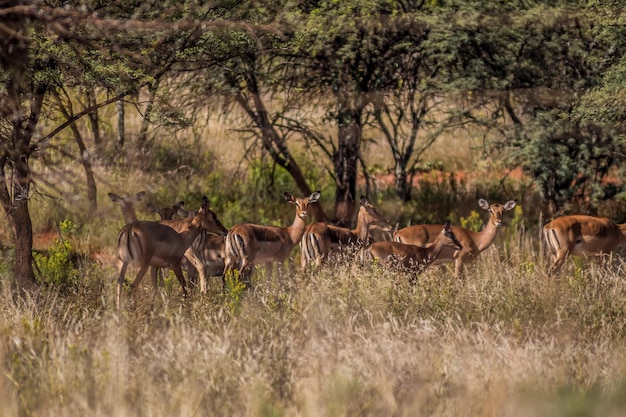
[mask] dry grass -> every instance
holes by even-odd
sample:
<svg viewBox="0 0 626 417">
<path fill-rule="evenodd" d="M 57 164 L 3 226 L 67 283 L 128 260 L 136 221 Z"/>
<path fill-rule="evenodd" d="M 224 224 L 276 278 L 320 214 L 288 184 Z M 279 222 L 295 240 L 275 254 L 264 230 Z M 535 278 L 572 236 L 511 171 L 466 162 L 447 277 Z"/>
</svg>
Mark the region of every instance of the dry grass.
<svg viewBox="0 0 626 417">
<path fill-rule="evenodd" d="M 626 301 L 622 265 L 573 267 L 557 281 L 545 277 L 545 266 L 529 238 L 514 233 L 508 251 L 490 249 L 470 268 L 465 280 L 456 280 L 447 271 L 434 267 L 421 276 L 416 287 L 406 286 L 406 277 L 372 266 L 353 263 L 350 257 L 316 272 L 297 272 L 281 280 L 267 280 L 258 274 L 254 292 L 222 294 L 216 281 L 208 294 L 181 301 L 177 284 L 171 282 L 153 299 L 147 286 L 140 291 L 136 307 L 115 311 L 111 267 L 85 272 L 80 286 L 67 296 L 45 290 L 37 301 L 14 303 L 5 292 L 1 297 L 0 340 L 0 415 L 73 416 L 169 416 L 173 415 L 252 416 L 524 416 L 623 415 L 626 367 L 625 345 Z"/>
</svg>

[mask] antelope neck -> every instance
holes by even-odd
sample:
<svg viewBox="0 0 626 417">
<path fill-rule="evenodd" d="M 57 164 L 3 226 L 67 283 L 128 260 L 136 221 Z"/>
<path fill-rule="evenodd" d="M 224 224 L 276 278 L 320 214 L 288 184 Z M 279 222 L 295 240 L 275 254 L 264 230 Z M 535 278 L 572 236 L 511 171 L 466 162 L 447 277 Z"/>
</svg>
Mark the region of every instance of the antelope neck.
<svg viewBox="0 0 626 417">
<path fill-rule="evenodd" d="M 486 226 L 482 231 L 478 232 L 473 232 L 476 238 L 475 243 L 479 251 L 481 251 L 488 247 L 492 243 L 496 236 L 498 227 L 491 218 L 490 219 Z"/>
<path fill-rule="evenodd" d="M 368 230 L 368 225 L 371 223 L 373 216 L 370 217 L 365 208 L 361 208 L 358 213 L 357 220 L 356 228 L 351 230 L 351 232 L 357 235 L 359 239 L 364 240 L 367 238 Z M 368 220 L 367 218 L 371 218 Z"/>
<path fill-rule="evenodd" d="M 202 224 L 202 217 L 203 213 L 199 213 L 192 217 L 187 217 L 178 221 L 180 226 L 179 233 L 183 239 L 187 244 L 188 238 L 190 244 L 201 233 L 203 229 Z"/>
<path fill-rule="evenodd" d="M 306 225 L 306 221 L 297 213 L 294 220 L 292 224 L 286 228 L 291 241 L 294 245 L 300 241 L 304 233 Z"/>
</svg>

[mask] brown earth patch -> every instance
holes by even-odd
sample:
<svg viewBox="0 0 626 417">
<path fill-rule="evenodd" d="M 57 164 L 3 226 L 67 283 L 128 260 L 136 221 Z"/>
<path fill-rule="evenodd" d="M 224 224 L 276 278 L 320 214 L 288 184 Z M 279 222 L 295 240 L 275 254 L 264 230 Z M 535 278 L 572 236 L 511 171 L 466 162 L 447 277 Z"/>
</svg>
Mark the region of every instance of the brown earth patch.
<svg viewBox="0 0 626 417">
<path fill-rule="evenodd" d="M 38 250 L 46 250 L 50 248 L 54 243 L 54 239 L 59 237 L 58 232 L 54 231 L 47 232 L 39 233 L 33 235 L 33 249 Z"/>
<path fill-rule="evenodd" d="M 420 183 L 424 181 L 432 183 L 442 183 L 453 179 L 458 183 L 473 184 L 479 177 L 482 182 L 487 178 L 491 178 L 495 180 L 500 180 L 505 178 L 517 181 L 528 179 L 521 168 L 510 170 L 486 173 L 461 171 L 453 172 L 448 172 L 437 170 L 415 173 L 412 179 L 412 187 L 419 187 Z M 374 181 L 374 185 L 378 188 L 395 187 L 395 175 L 389 172 L 373 175 L 370 178 Z M 361 186 L 365 184 L 365 176 L 359 176 L 357 184 Z"/>
</svg>

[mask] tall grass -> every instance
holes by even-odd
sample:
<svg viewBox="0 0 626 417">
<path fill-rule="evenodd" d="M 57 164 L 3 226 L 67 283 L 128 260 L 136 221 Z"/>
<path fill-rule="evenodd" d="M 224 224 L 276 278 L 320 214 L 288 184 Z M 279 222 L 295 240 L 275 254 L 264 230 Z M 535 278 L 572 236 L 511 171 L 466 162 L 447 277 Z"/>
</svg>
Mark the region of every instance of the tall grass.
<svg viewBox="0 0 626 417">
<path fill-rule="evenodd" d="M 420 276 L 415 286 L 407 285 L 408 277 L 373 265 L 361 265 L 352 255 L 312 272 L 293 271 L 283 278 L 269 279 L 257 272 L 253 292 L 222 292 L 219 282 L 213 282 L 208 295 L 181 300 L 179 286 L 169 283 L 152 298 L 150 286 L 140 288 L 134 309 L 129 301 L 119 312 L 115 308 L 111 266 L 91 267 L 69 293 L 46 287 L 35 300 L 13 301 L 5 289 L 0 298 L 0 363 L 0 415 L 7 416 L 169 416 L 173 415 L 252 416 L 538 416 L 623 415 L 626 367 L 626 290 L 623 280 L 623 265 L 617 260 L 607 265 L 584 264 L 582 268 L 571 263 L 558 281 L 545 276 L 546 265 L 532 238 L 537 234 L 517 231 L 480 256 L 468 269 L 464 279 L 455 279 L 448 269 L 433 267 Z"/>
</svg>

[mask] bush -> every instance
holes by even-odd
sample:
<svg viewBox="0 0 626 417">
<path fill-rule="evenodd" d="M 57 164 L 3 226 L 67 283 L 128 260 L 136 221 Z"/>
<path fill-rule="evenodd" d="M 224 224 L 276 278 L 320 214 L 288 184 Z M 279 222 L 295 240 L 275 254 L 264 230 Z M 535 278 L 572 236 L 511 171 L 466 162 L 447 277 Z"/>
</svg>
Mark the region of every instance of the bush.
<svg viewBox="0 0 626 417">
<path fill-rule="evenodd" d="M 74 265 L 73 260 L 75 253 L 71 244 L 67 239 L 76 233 L 76 226 L 70 220 L 65 220 L 59 224 L 60 237 L 55 239 L 51 248 L 45 253 L 35 253 L 34 256 L 36 267 L 40 275 L 40 283 L 45 286 L 55 288 L 63 292 L 67 291 L 72 288 L 78 283 L 79 271 Z"/>
</svg>

